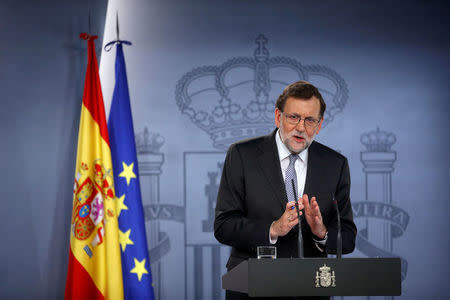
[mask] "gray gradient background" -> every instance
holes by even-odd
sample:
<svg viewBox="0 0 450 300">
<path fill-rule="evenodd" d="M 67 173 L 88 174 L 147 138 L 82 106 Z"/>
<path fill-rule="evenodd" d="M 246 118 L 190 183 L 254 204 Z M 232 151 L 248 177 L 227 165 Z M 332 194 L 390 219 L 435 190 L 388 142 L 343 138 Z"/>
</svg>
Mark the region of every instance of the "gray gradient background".
<svg viewBox="0 0 450 300">
<path fill-rule="evenodd" d="M 267 47 L 272 55 L 295 58 L 305 64 L 320 64 L 332 68 L 346 81 L 349 91 L 348 104 L 318 136 L 318 140 L 341 151 L 349 160 L 352 177 L 352 201 L 364 201 L 364 182 L 360 154 L 364 149 L 360 141 L 360 134 L 379 128 L 396 134 L 397 140 L 393 147 L 398 157 L 392 177 L 392 203 L 408 212 L 410 220 L 406 233 L 394 241 L 394 252 L 409 262 L 408 276 L 403 283 L 403 299 L 443 299 L 449 297 L 449 211 L 448 192 L 449 176 L 450 48 L 450 12 L 445 1 L 406 1 L 402 4 L 392 1 L 363 2 L 359 1 L 188 1 L 176 0 L 162 1 L 126 1 L 121 11 L 121 38 L 133 41 L 133 46 L 125 48 L 135 129 L 139 132 L 145 126 L 166 138 L 161 151 L 166 156 L 160 181 L 160 202 L 183 206 L 184 192 L 183 153 L 190 151 L 214 151 L 209 135 L 194 125 L 176 106 L 174 92 L 177 81 L 190 70 L 205 65 L 219 65 L 232 57 L 253 55 L 255 37 L 262 32 L 269 40 Z M 0 177 L 1 195 L 0 299 L 50 299 L 63 297 L 67 264 L 73 180 L 79 117 L 86 61 L 84 42 L 78 40 L 78 34 L 88 29 L 88 11 L 91 6 L 91 29 L 103 35 L 107 1 L 46 1 L 0 1 L 2 47 L 0 54 L 0 84 L 1 88 L 0 131 L 2 166 Z M 164 299 L 181 299 L 185 297 L 184 259 L 185 248 L 184 223 L 160 222 L 171 240 L 171 250 L 161 261 L 164 270 L 162 293 Z M 101 78 L 106 102 L 110 99 L 113 84 L 111 74 Z M 107 70 L 115 55 L 102 53 L 102 71 Z"/>
</svg>

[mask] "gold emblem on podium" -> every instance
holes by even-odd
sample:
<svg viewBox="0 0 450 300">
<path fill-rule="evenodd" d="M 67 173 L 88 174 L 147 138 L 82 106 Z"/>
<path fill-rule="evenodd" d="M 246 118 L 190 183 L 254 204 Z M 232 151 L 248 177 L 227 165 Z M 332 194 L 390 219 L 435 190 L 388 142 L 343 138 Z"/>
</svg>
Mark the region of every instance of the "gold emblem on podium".
<svg viewBox="0 0 450 300">
<path fill-rule="evenodd" d="M 332 269 L 325 264 L 323 266 L 319 268 L 319 271 L 316 271 L 316 276 L 315 287 L 318 288 L 322 287 L 325 288 L 332 287 L 336 287 L 335 274 L 335 272 L 331 270 Z"/>
</svg>

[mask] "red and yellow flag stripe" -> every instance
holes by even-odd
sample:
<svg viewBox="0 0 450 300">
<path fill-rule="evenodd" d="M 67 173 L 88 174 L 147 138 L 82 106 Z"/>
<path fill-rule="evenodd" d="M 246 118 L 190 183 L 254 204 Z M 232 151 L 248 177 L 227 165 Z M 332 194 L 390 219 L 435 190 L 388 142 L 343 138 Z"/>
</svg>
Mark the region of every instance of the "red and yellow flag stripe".
<svg viewBox="0 0 450 300">
<path fill-rule="evenodd" d="M 123 299 L 123 288 L 117 217 L 111 157 L 106 119 L 94 43 L 96 36 L 82 34 L 81 38 L 88 39 L 88 62 L 80 121 L 74 189 L 73 206 L 71 225 L 69 263 L 65 294 L 65 299 Z"/>
</svg>

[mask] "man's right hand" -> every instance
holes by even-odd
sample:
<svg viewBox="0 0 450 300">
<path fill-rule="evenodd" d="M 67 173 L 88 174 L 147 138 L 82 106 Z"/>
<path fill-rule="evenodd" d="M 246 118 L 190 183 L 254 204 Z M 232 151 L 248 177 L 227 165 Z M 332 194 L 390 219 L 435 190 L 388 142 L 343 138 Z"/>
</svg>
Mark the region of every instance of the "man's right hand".
<svg viewBox="0 0 450 300">
<path fill-rule="evenodd" d="M 285 211 L 281 217 L 277 221 L 273 222 L 270 228 L 270 240 L 277 240 L 277 238 L 281 236 L 285 236 L 294 226 L 298 224 L 298 220 L 297 211 L 295 208 L 295 201 L 287 202 Z M 303 209 L 303 204 L 299 201 L 299 210 Z M 299 214 L 302 214 L 301 210 Z"/>
</svg>

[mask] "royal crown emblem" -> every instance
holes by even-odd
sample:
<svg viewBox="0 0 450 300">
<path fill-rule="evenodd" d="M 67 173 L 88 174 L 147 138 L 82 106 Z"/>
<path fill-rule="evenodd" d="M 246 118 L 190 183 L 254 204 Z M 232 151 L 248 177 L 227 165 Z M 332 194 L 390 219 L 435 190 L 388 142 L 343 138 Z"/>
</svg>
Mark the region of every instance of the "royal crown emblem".
<svg viewBox="0 0 450 300">
<path fill-rule="evenodd" d="M 396 142 L 396 138 L 394 134 L 381 130 L 377 126 L 377 130 L 362 134 L 360 139 L 362 144 L 366 147 L 368 152 L 390 152 L 392 145 Z"/>
<path fill-rule="evenodd" d="M 157 133 L 151 132 L 149 131 L 147 126 L 145 126 L 143 131 L 136 134 L 135 137 L 137 152 L 141 154 L 155 153 L 159 153 L 161 147 L 164 143 L 164 137 Z"/>
<path fill-rule="evenodd" d="M 230 59 L 219 66 L 207 66 L 196 68 L 187 73 L 178 81 L 175 93 L 177 104 L 182 113 L 188 116 L 201 129 L 208 133 L 213 141 L 213 146 L 218 149 L 224 150 L 232 143 L 238 140 L 268 133 L 274 128 L 274 110 L 276 100 L 286 85 L 299 80 L 309 81 L 318 87 L 327 105 L 323 127 L 332 121 L 335 115 L 343 110 L 348 98 L 348 91 L 346 83 L 338 73 L 327 67 L 319 65 L 304 65 L 295 59 L 286 57 L 270 57 L 269 51 L 266 47 L 268 40 L 262 33 L 255 41 L 257 45 L 253 57 L 238 57 Z"/>
</svg>

